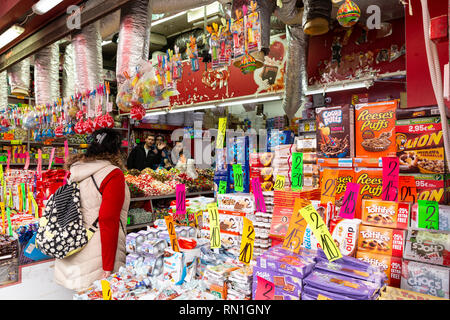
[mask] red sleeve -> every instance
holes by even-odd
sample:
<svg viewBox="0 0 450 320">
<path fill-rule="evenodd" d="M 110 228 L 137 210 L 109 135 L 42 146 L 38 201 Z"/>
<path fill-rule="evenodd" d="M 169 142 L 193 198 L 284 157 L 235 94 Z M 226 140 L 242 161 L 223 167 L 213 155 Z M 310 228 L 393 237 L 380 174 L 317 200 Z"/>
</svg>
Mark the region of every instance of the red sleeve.
<svg viewBox="0 0 450 320">
<path fill-rule="evenodd" d="M 103 180 L 100 187 L 100 191 L 102 194 L 102 201 L 99 213 L 99 227 L 100 231 L 102 252 L 103 270 L 106 271 L 113 271 L 117 247 L 120 224 L 120 215 L 125 197 L 125 182 L 124 175 L 120 169 L 115 169 Z"/>
</svg>

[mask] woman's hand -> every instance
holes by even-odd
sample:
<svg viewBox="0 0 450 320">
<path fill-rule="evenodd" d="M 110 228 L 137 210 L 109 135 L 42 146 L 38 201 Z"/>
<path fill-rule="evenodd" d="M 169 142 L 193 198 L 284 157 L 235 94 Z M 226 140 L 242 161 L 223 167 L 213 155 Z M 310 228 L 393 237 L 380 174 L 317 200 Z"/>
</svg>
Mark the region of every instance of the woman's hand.
<svg viewBox="0 0 450 320">
<path fill-rule="evenodd" d="M 103 271 L 102 275 L 102 279 L 106 279 L 107 278 L 111 275 L 111 271 Z"/>
</svg>

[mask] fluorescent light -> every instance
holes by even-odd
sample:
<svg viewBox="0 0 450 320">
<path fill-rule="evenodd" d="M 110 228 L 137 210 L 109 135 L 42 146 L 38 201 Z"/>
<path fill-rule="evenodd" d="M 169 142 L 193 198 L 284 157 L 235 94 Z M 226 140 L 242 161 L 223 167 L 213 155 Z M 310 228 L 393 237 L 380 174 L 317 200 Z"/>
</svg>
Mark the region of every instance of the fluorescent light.
<svg viewBox="0 0 450 320">
<path fill-rule="evenodd" d="M 325 86 L 325 87 L 317 89 L 306 90 L 305 94 L 307 95 L 322 94 L 326 92 L 334 92 L 348 90 L 364 88 L 369 88 L 372 84 L 373 86 L 373 81 L 359 81 L 361 82 L 345 83 L 347 84 L 336 85 L 328 87 Z"/>
<path fill-rule="evenodd" d="M 47 12 L 56 6 L 64 0 L 40 0 L 40 1 L 33 5 L 32 8 L 33 12 L 39 15 L 45 14 Z"/>
<path fill-rule="evenodd" d="M 263 97 L 251 99 L 241 100 L 234 101 L 221 103 L 222 104 L 218 104 L 219 107 L 232 106 L 237 105 L 254 103 L 271 101 L 280 100 L 281 100 L 281 97 L 279 96 L 270 96 L 268 97 Z"/>
<path fill-rule="evenodd" d="M 5 46 L 12 41 L 18 37 L 24 32 L 24 28 L 17 25 L 13 25 L 3 33 L 0 36 L 0 48 L 4 47 Z"/>
<path fill-rule="evenodd" d="M 151 22 L 151 25 L 152 27 L 157 25 L 171 20 L 176 18 L 177 17 L 184 15 L 188 12 L 187 11 L 183 11 L 171 16 L 170 16 L 154 21 Z"/>
<path fill-rule="evenodd" d="M 199 106 L 183 108 L 179 108 L 170 110 L 169 113 L 174 113 L 185 112 L 198 110 L 211 109 L 216 107 L 216 105 L 206 105 L 202 106 Z"/>
<path fill-rule="evenodd" d="M 167 111 L 155 111 L 157 112 L 152 112 L 146 113 L 146 116 L 145 114 L 144 118 L 152 116 L 163 115 L 167 113 Z"/>
<path fill-rule="evenodd" d="M 112 43 L 112 40 L 105 40 L 107 41 L 102 41 L 102 44 L 100 45 L 104 46 L 109 44 Z"/>
</svg>

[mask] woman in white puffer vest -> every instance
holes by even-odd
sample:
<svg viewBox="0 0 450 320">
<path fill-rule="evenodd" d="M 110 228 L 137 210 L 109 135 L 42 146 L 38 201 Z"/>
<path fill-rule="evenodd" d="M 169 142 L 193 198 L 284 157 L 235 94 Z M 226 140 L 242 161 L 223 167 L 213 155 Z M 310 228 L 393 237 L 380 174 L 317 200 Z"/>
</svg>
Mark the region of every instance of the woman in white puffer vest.
<svg viewBox="0 0 450 320">
<path fill-rule="evenodd" d="M 55 259 L 55 282 L 69 289 L 80 291 L 90 287 L 94 281 L 107 277 L 125 264 L 126 252 L 125 246 L 127 218 L 130 199 L 130 193 L 123 174 L 124 166 L 120 155 L 121 135 L 116 130 L 106 128 L 95 131 L 91 136 L 91 142 L 85 154 L 74 155 L 65 163 L 66 170 L 70 170 L 70 180 L 78 182 L 80 191 L 81 211 L 85 226 L 91 225 L 98 217 L 98 229 L 88 243 L 81 251 L 63 259 Z"/>
</svg>

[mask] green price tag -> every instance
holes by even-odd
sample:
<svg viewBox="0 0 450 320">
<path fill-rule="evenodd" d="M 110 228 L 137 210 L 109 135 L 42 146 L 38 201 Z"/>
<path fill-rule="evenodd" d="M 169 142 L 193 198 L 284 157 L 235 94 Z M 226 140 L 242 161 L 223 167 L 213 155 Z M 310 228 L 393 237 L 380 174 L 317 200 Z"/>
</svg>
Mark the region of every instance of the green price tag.
<svg viewBox="0 0 450 320">
<path fill-rule="evenodd" d="M 438 202 L 434 201 L 422 200 L 418 200 L 418 227 L 421 228 L 431 229 L 438 230 L 439 228 L 439 207 Z"/>
<path fill-rule="evenodd" d="M 292 191 L 298 191 L 302 189 L 303 181 L 303 153 L 300 153 L 296 152 L 292 154 L 292 167 L 291 172 L 292 170 L 291 179 L 292 180 L 291 187 Z"/>
<path fill-rule="evenodd" d="M 0 156 L 0 162 L 7 162 L 7 156 Z"/>
<path fill-rule="evenodd" d="M 242 168 L 241 164 L 233 164 L 234 185 L 234 187 L 235 191 L 242 192 L 243 192 L 243 177 Z"/>
<path fill-rule="evenodd" d="M 22 141 L 20 140 L 12 140 L 10 141 L 11 145 L 18 145 L 22 144 Z"/>
<path fill-rule="evenodd" d="M 136 143 L 139 144 L 140 143 L 140 139 L 136 139 Z"/>
<path fill-rule="evenodd" d="M 219 183 L 218 193 L 221 194 L 225 194 L 227 190 L 227 181 L 223 180 L 222 179 Z"/>
</svg>

